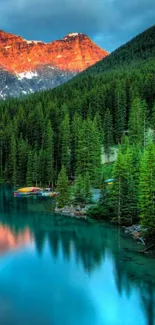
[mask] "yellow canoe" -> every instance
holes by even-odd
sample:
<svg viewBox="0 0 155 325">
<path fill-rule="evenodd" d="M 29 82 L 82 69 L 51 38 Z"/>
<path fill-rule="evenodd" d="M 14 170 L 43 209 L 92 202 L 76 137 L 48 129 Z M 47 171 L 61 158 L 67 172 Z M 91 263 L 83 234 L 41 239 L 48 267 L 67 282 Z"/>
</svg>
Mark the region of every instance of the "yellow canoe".
<svg viewBox="0 0 155 325">
<path fill-rule="evenodd" d="M 22 193 L 26 193 L 40 191 L 41 189 L 37 187 L 24 187 L 26 188 L 21 188 L 17 190 L 17 192 Z"/>
</svg>

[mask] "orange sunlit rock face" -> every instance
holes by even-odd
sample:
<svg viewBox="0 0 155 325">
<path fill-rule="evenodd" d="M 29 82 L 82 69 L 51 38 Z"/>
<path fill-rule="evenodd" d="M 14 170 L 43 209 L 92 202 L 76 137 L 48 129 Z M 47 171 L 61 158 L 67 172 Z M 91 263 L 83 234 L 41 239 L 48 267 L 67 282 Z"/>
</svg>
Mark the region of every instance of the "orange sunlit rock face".
<svg viewBox="0 0 155 325">
<path fill-rule="evenodd" d="M 28 244 L 31 240 L 31 235 L 29 230 L 27 229 L 19 234 L 18 235 L 13 233 L 7 226 L 2 226 L 1 224 L 0 229 L 0 254 L 3 254 L 8 251 L 17 249 Z"/>
<path fill-rule="evenodd" d="M 78 33 L 73 33 L 66 36 L 61 40 L 54 41 L 50 43 L 31 41 L 24 40 L 22 37 L 0 31 L 0 65 L 5 69 L 10 72 L 15 73 L 21 73 L 35 70 L 39 65 L 50 65 L 58 68 L 61 70 L 69 71 L 78 72 L 82 71 L 108 55 L 108 52 L 102 49 L 92 42 L 87 35 Z"/>
</svg>

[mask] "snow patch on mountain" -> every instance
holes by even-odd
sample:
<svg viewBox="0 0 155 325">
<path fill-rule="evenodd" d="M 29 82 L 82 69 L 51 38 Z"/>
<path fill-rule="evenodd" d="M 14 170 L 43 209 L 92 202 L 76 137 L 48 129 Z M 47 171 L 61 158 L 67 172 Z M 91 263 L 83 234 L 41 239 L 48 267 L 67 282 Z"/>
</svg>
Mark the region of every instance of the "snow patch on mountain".
<svg viewBox="0 0 155 325">
<path fill-rule="evenodd" d="M 71 33 L 69 34 L 67 35 L 72 37 L 73 36 L 78 36 L 80 34 L 78 33 Z"/>
<path fill-rule="evenodd" d="M 24 79 L 24 78 L 28 79 L 32 79 L 33 77 L 37 77 L 38 75 L 36 71 L 26 71 L 28 72 L 24 72 L 17 74 L 17 77 L 20 79 Z"/>
</svg>

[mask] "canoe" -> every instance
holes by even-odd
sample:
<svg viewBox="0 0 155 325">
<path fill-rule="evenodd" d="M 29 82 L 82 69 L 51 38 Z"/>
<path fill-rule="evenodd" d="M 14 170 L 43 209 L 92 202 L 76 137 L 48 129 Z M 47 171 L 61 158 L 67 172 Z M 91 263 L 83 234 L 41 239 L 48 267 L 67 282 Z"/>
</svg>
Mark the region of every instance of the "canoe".
<svg viewBox="0 0 155 325">
<path fill-rule="evenodd" d="M 37 192 L 41 190 L 39 187 L 24 187 L 26 188 L 21 188 L 16 191 L 19 193 L 24 193 Z"/>
</svg>

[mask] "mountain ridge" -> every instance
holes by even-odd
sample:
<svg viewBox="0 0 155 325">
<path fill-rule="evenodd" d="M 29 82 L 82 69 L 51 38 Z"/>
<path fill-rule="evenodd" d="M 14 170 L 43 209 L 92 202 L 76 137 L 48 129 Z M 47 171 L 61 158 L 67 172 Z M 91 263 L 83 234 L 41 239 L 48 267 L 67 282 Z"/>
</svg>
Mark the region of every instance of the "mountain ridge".
<svg viewBox="0 0 155 325">
<path fill-rule="evenodd" d="M 59 40 L 55 40 L 51 42 L 47 43 L 40 41 L 29 41 L 19 36 L 13 34 L 0 31 L 0 53 L 1 65 L 10 72 L 17 73 L 33 70 L 38 66 L 42 64 L 49 64 L 62 70 L 67 70 L 73 72 L 78 72 L 83 70 L 97 61 L 109 54 L 108 52 L 102 49 L 91 40 L 86 34 L 78 33 L 73 33 L 66 35 L 63 39 Z"/>
<path fill-rule="evenodd" d="M 106 57 L 109 53 L 98 46 L 85 34 L 79 33 L 71 33 L 65 36 L 61 40 L 57 40 L 47 43 L 40 41 L 30 41 L 26 40 L 20 36 L 5 32 L 1 30 L 0 35 L 0 86 L 1 90 L 0 94 L 0 98 L 4 99 L 11 96 L 16 97 L 27 94 L 53 88 L 67 81 L 102 58 Z"/>
</svg>

